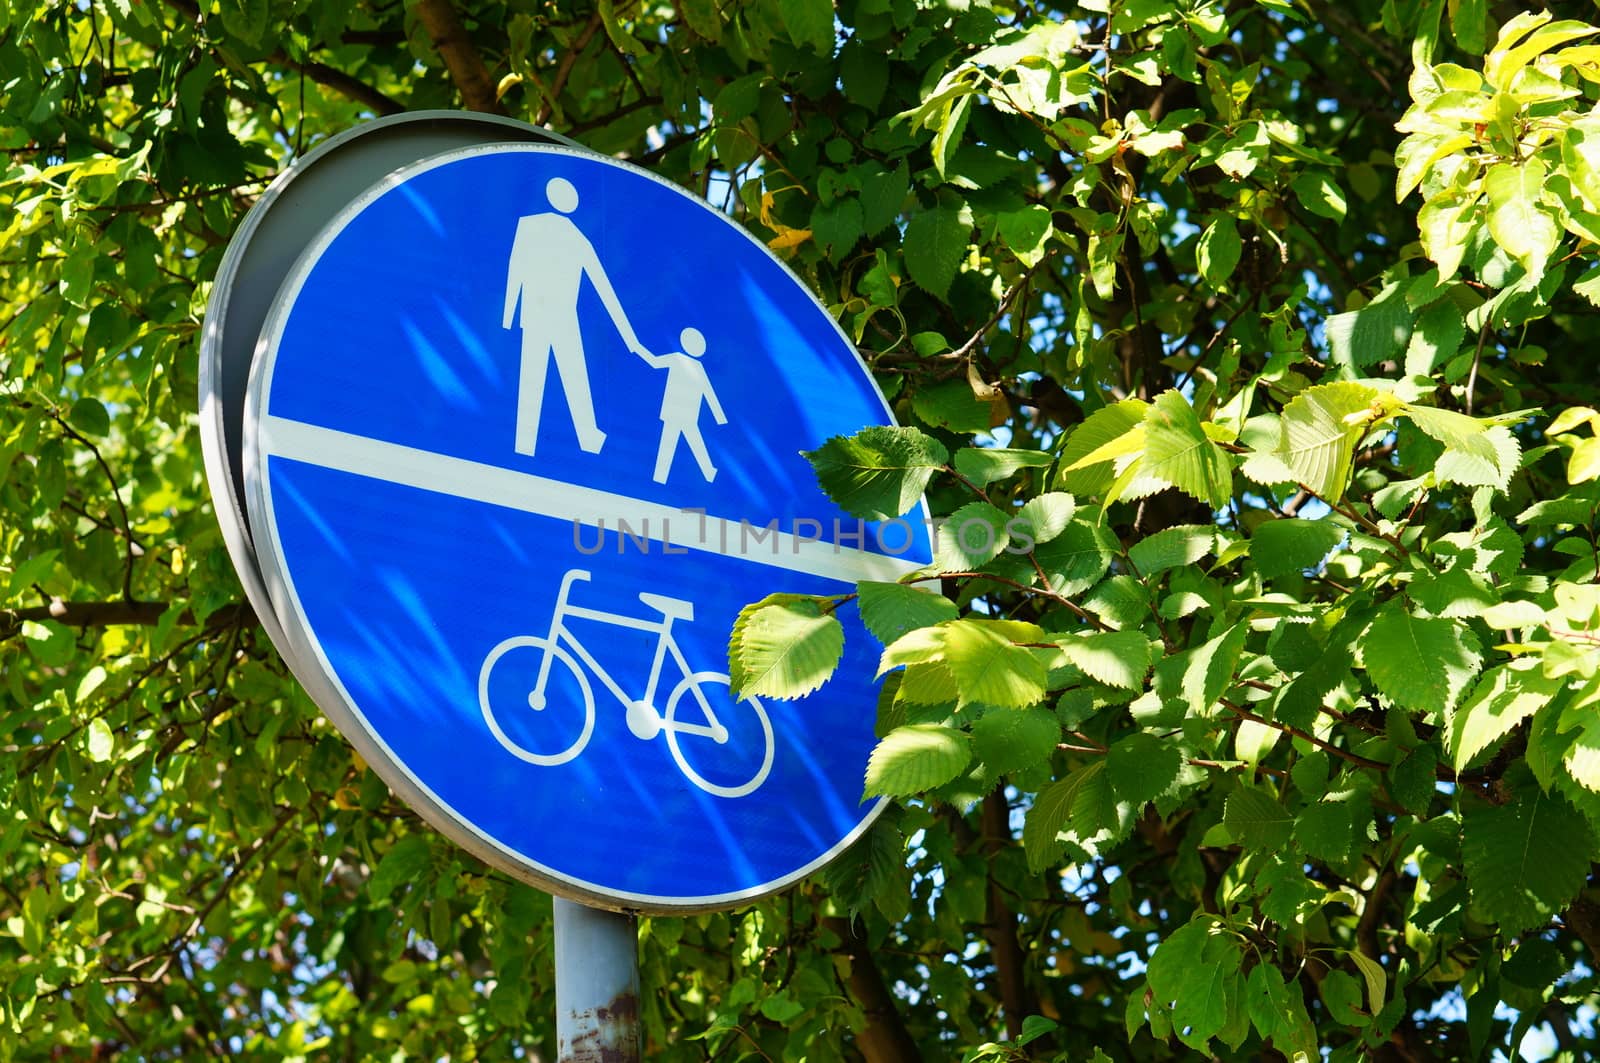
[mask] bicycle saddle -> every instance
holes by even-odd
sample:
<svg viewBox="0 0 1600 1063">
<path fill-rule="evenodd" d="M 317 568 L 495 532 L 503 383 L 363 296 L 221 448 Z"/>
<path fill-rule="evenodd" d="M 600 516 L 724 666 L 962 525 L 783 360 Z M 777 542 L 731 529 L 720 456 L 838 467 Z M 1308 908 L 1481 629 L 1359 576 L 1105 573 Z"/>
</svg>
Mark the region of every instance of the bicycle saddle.
<svg viewBox="0 0 1600 1063">
<path fill-rule="evenodd" d="M 693 603 L 688 601 L 642 591 L 638 596 L 640 601 L 647 606 L 658 611 L 665 617 L 687 621 L 692 621 L 694 613 Z"/>
</svg>

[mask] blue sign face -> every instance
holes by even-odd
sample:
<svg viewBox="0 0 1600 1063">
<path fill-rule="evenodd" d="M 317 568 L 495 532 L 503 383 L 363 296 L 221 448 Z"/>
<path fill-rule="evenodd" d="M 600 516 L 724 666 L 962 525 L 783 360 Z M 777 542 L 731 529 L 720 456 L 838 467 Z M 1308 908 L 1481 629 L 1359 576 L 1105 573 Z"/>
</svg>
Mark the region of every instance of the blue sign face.
<svg viewBox="0 0 1600 1063">
<path fill-rule="evenodd" d="M 842 594 L 858 579 L 893 579 L 931 560 L 922 523 L 862 524 L 824 496 L 800 451 L 889 418 L 882 398 L 850 344 L 806 289 L 765 248 L 707 205 L 652 175 L 606 158 L 559 148 L 505 145 L 439 155 L 401 171 L 351 205 L 301 258 L 267 323 L 246 406 L 246 476 L 255 541 L 280 617 L 307 648 L 295 669 L 390 783 L 448 834 L 514 873 L 573 897 L 659 911 L 733 904 L 786 886 L 838 853 L 868 825 L 878 806 L 859 803 L 866 758 L 874 743 L 876 644 L 847 608 L 845 659 L 822 692 L 795 702 L 730 697 L 726 639 L 739 608 L 771 592 Z"/>
</svg>

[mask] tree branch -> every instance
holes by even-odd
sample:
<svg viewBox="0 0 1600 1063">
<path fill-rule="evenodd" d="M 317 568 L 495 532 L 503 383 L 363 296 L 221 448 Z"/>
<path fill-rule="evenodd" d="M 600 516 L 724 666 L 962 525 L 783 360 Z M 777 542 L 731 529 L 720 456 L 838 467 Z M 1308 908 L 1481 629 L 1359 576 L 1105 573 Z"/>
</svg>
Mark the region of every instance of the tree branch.
<svg viewBox="0 0 1600 1063">
<path fill-rule="evenodd" d="M 824 927 L 839 937 L 841 942 L 838 951 L 850 959 L 849 991 L 865 1015 L 866 1026 L 856 1038 L 856 1046 L 868 1063 L 920 1063 L 920 1053 L 902 1021 L 894 998 L 887 987 L 878 968 L 869 943 L 857 930 L 852 921 L 840 916 L 824 916 L 821 921 Z"/>
<path fill-rule="evenodd" d="M 438 51 L 467 108 L 474 111 L 490 113 L 504 113 L 496 96 L 495 85 L 450 0 L 417 0 L 413 8 L 420 22 Z"/>
</svg>

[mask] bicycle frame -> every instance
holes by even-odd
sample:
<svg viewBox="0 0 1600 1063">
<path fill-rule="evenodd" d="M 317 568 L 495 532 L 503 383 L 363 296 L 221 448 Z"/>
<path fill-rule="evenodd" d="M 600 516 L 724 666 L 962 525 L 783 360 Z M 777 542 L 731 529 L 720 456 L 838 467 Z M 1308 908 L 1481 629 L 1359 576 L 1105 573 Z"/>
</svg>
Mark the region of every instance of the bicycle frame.
<svg viewBox="0 0 1600 1063">
<path fill-rule="evenodd" d="M 671 633 L 674 617 L 664 616 L 658 620 L 650 620 L 586 608 L 570 603 L 571 587 L 578 582 L 587 582 L 591 577 L 587 571 L 573 569 L 566 573 L 561 584 L 547 637 L 550 647 L 563 642 L 624 708 L 634 702 L 564 623 L 569 618 L 595 621 L 610 626 L 655 633 L 657 641 L 646 689 L 638 702 L 647 707 L 661 720 L 661 714 L 654 706 L 664 660 L 669 650 L 681 676 L 687 678 L 693 672 Z M 703 695 L 696 689 L 695 698 L 707 720 L 704 725 L 675 721 L 670 725 L 674 731 L 707 736 L 720 743 L 726 741 L 727 732 L 712 712 Z M 547 653 L 541 662 L 535 690 L 543 694 L 554 654 Z"/>
</svg>

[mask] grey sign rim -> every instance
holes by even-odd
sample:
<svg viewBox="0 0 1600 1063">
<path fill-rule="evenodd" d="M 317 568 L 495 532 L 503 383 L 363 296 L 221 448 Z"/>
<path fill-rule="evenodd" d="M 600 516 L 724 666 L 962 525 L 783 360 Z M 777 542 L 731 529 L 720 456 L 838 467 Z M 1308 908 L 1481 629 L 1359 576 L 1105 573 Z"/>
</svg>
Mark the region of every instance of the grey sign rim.
<svg viewBox="0 0 1600 1063">
<path fill-rule="evenodd" d="M 796 870 L 762 884 L 733 892 L 695 897 L 671 897 L 634 893 L 580 880 L 550 868 L 487 835 L 417 778 L 376 732 L 343 685 L 312 632 L 289 572 L 272 515 L 258 428 L 265 411 L 278 344 L 303 284 L 327 247 L 373 200 L 414 176 L 458 160 L 486 154 L 514 153 L 578 155 L 654 181 L 739 231 L 741 235 L 782 270 L 825 317 L 875 391 L 887 424 L 898 422 L 858 350 L 814 293 L 772 250 L 700 198 L 647 169 L 611 157 L 559 145 L 491 144 L 443 152 L 391 173 L 347 206 L 300 256 L 274 300 L 251 371 L 245 408 L 244 470 L 250 523 L 262 555 L 262 572 L 274 605 L 280 605 L 298 651 L 287 662 L 309 692 L 326 691 L 337 696 L 317 703 L 380 776 L 434 828 L 487 863 L 520 880 L 564 897 L 613 910 L 665 914 L 681 914 L 729 909 L 784 891 L 839 857 L 869 830 L 887 807 L 887 798 L 879 798 L 850 832 L 828 850 Z M 301 665 L 315 660 L 317 669 L 304 675 Z M 926 519 L 926 499 L 918 500 Z"/>
<path fill-rule="evenodd" d="M 224 390 L 224 365 L 232 352 L 248 350 L 251 364 L 259 353 L 260 330 L 264 320 L 230 322 L 235 281 L 251 255 L 258 232 L 271 229 L 274 210 L 291 186 L 336 153 L 378 137 L 430 124 L 443 133 L 458 127 L 471 143 L 483 143 L 491 134 L 518 135 L 586 150 L 563 136 L 509 117 L 471 112 L 429 109 L 378 118 L 343 131 L 322 142 L 290 164 L 263 191 L 234 232 L 215 275 L 202 326 L 198 373 L 198 414 L 203 467 L 224 544 L 254 614 L 273 644 L 285 653 L 293 643 L 275 613 L 263 579 L 247 515 L 247 501 L 236 489 L 235 469 L 242 463 L 243 439 L 229 439 L 229 402 Z M 392 167 L 372 173 L 372 181 L 380 180 Z M 343 204 L 327 212 L 327 221 L 337 215 Z"/>
</svg>

